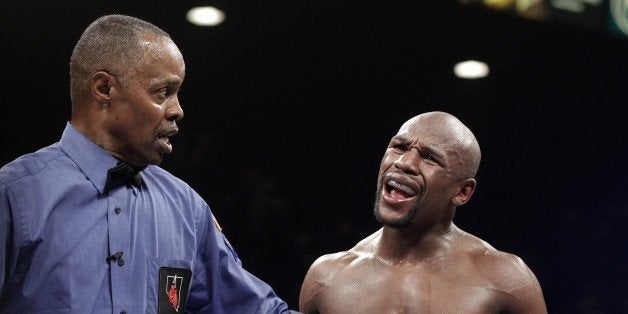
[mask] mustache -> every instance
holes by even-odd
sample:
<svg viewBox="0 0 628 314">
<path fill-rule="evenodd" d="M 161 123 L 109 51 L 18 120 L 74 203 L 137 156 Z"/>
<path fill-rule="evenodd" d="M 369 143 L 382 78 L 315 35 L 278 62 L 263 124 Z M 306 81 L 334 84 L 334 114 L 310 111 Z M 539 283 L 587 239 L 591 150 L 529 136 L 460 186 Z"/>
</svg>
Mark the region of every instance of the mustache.
<svg viewBox="0 0 628 314">
<path fill-rule="evenodd" d="M 179 129 L 175 122 L 173 125 L 160 128 L 157 133 L 157 136 L 160 137 L 171 137 L 175 135 L 179 132 Z"/>
</svg>

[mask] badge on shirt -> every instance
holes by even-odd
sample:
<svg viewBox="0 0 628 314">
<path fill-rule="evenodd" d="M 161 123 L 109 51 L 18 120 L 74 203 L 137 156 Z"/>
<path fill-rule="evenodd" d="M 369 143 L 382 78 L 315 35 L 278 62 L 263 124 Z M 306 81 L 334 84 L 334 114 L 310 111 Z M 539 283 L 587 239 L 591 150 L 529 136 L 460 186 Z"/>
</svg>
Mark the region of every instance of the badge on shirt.
<svg viewBox="0 0 628 314">
<path fill-rule="evenodd" d="M 165 267 L 161 267 L 159 271 L 158 311 L 159 314 L 184 313 L 185 306 L 192 273 L 189 269 Z"/>
<path fill-rule="evenodd" d="M 212 215 L 213 221 L 218 230 L 218 231 L 222 232 L 223 229 L 222 228 L 215 217 L 215 216 Z"/>
</svg>

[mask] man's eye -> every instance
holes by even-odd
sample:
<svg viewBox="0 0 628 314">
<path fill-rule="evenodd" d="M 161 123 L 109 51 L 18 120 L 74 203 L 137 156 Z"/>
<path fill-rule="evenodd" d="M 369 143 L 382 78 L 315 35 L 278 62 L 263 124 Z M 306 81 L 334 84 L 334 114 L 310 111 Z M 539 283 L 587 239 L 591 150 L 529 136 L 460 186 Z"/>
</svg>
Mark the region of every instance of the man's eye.
<svg viewBox="0 0 628 314">
<path fill-rule="evenodd" d="M 392 147 L 397 150 L 400 151 L 405 151 L 403 152 L 407 151 L 407 146 L 402 144 L 394 144 Z"/>
<path fill-rule="evenodd" d="M 422 156 L 422 158 L 436 164 L 438 164 L 438 160 L 437 159 L 434 155 L 430 154 L 426 154 Z"/>
<path fill-rule="evenodd" d="M 159 94 L 157 95 L 163 98 L 166 98 L 169 94 L 168 89 L 164 89 L 166 88 L 158 90 L 157 94 Z"/>
</svg>

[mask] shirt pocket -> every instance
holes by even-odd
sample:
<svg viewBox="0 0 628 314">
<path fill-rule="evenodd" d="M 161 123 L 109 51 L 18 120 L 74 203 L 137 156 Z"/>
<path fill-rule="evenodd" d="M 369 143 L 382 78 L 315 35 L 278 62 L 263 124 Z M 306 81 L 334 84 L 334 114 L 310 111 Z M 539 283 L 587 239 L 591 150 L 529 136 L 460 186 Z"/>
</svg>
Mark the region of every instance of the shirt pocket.
<svg viewBox="0 0 628 314">
<path fill-rule="evenodd" d="M 189 292 L 189 288 L 192 277 L 192 261 L 151 257 L 147 257 L 147 313 L 159 313 L 161 299 L 161 307 L 170 306 L 175 307 L 181 305 L 181 309 L 177 310 L 181 314 L 185 305 L 187 296 Z"/>
</svg>

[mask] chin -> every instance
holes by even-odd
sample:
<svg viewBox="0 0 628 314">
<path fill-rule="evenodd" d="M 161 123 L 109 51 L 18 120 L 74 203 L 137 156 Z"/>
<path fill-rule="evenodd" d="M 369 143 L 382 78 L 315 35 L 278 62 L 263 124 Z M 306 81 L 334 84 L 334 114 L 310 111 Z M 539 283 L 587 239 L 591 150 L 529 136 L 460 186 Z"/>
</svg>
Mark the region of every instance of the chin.
<svg viewBox="0 0 628 314">
<path fill-rule="evenodd" d="M 404 228 L 410 226 L 414 222 L 414 218 L 418 209 L 418 206 L 413 206 L 407 214 L 403 216 L 395 218 L 386 217 L 382 214 L 382 210 L 379 205 L 380 201 L 379 196 L 379 192 L 375 202 L 374 209 L 374 216 L 382 225 L 393 228 L 398 229 Z"/>
<path fill-rule="evenodd" d="M 156 152 L 150 155 L 144 156 L 144 163 L 147 165 L 159 165 L 163 160 L 164 154 L 162 153 Z"/>
<path fill-rule="evenodd" d="M 381 216 L 379 210 L 375 210 L 375 216 L 378 221 L 383 225 L 392 228 L 396 229 L 400 229 L 408 227 L 412 225 L 414 221 L 414 220 L 411 215 L 406 215 L 402 217 L 394 219 L 385 218 Z"/>
</svg>

